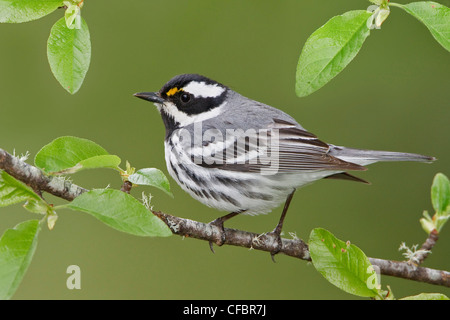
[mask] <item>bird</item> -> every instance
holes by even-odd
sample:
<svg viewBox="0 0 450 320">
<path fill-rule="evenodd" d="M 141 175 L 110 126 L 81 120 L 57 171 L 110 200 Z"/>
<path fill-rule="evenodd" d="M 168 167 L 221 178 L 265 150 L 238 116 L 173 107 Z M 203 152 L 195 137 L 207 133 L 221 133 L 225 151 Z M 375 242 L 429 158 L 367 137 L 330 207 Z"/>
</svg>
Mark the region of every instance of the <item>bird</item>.
<svg viewBox="0 0 450 320">
<path fill-rule="evenodd" d="M 284 203 L 282 213 L 278 223 L 270 234 L 276 237 L 277 248 L 271 252 L 272 259 L 281 249 L 281 234 L 284 221 L 291 201 L 296 190 L 315 181 L 326 178 L 339 179 L 369 183 L 349 172 L 366 170 L 367 165 L 380 161 L 407 161 L 432 162 L 436 158 L 423 155 L 410 153 L 356 149 L 326 143 L 300 125 L 294 118 L 279 109 L 251 99 L 214 80 L 198 74 L 181 74 L 173 77 L 157 92 L 138 92 L 133 95 L 139 98 L 154 103 L 160 114 L 165 127 L 165 159 L 168 172 L 181 188 L 195 199 L 212 208 L 229 213 L 209 222 L 221 230 L 220 239 L 214 242 L 219 246 L 225 244 L 224 222 L 240 214 L 254 215 L 267 213 Z M 210 247 L 213 252 L 213 243 L 209 242 Z"/>
</svg>

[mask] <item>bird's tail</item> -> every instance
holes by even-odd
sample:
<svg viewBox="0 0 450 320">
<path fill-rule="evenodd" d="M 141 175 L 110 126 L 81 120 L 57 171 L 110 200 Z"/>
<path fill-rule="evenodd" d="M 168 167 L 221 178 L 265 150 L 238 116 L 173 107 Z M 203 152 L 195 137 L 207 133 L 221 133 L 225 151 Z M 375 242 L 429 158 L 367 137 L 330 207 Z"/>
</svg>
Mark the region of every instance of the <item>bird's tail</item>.
<svg viewBox="0 0 450 320">
<path fill-rule="evenodd" d="M 436 158 L 428 156 L 418 154 L 398 152 L 367 150 L 349 148 L 337 146 L 331 146 L 329 154 L 333 156 L 348 162 L 355 163 L 364 166 L 375 162 L 382 161 L 410 161 L 425 162 L 429 163 L 437 159 Z"/>
</svg>

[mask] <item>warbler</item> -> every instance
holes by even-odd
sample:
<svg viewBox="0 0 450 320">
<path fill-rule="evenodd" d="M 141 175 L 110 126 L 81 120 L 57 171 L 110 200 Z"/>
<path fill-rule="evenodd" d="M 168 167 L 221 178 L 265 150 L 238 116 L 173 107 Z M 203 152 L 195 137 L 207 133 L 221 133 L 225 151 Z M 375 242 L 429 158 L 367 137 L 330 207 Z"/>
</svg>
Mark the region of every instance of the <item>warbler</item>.
<svg viewBox="0 0 450 320">
<path fill-rule="evenodd" d="M 215 243 L 221 246 L 226 240 L 223 230 L 225 221 L 239 214 L 248 214 L 252 215 L 268 213 L 281 204 L 285 203 L 279 222 L 272 232 L 281 246 L 281 233 L 284 220 L 294 193 L 298 188 L 323 178 L 335 178 L 362 182 L 366 181 L 347 172 L 366 170 L 365 166 L 380 161 L 409 161 L 432 162 L 435 158 L 418 154 L 355 149 L 325 143 L 304 128 L 292 117 L 278 109 L 243 96 L 222 84 L 198 74 L 182 74 L 174 77 L 157 92 L 138 92 L 134 96 L 154 103 L 160 112 L 166 130 L 165 137 L 165 158 L 168 172 L 183 190 L 202 203 L 217 210 L 231 212 L 210 222 L 222 230 L 221 239 Z M 278 252 L 279 248 L 272 253 L 272 257 Z"/>
</svg>

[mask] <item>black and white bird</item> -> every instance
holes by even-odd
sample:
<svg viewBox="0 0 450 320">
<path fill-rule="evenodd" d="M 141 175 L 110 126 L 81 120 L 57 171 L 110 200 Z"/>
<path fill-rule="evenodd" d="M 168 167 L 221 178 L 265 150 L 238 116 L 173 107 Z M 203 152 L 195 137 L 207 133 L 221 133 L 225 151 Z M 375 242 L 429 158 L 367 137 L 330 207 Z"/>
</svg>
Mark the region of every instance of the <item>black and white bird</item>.
<svg viewBox="0 0 450 320">
<path fill-rule="evenodd" d="M 175 77 L 165 84 L 159 92 L 137 92 L 135 96 L 154 103 L 158 108 L 166 129 L 165 140 L 165 158 L 168 171 L 178 184 L 195 199 L 210 207 L 230 213 L 210 222 L 223 229 L 223 222 L 240 213 L 253 215 L 267 213 L 284 202 L 285 204 L 279 223 L 272 232 L 279 240 L 284 218 L 295 190 L 314 181 L 324 178 L 334 178 L 365 182 L 347 172 L 366 170 L 365 166 L 378 161 L 408 161 L 431 162 L 435 158 L 417 154 L 355 149 L 332 145 L 319 140 L 315 135 L 307 131 L 290 116 L 282 111 L 243 96 L 224 85 L 203 76 L 195 74 L 182 74 Z M 221 245 L 225 240 L 222 232 L 222 240 L 216 243 Z"/>
</svg>

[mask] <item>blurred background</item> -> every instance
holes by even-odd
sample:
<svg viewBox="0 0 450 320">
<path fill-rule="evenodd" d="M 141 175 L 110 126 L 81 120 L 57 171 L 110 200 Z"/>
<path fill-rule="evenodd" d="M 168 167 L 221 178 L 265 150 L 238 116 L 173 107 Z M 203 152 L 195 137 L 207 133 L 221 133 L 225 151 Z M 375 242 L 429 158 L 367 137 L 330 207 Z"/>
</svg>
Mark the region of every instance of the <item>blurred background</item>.
<svg viewBox="0 0 450 320">
<path fill-rule="evenodd" d="M 284 227 L 284 233 L 293 232 L 305 241 L 314 227 L 325 227 L 343 241 L 350 240 L 371 257 L 401 260 L 400 243 L 421 244 L 427 236 L 418 223 L 424 209 L 432 212 L 430 188 L 435 173 L 440 172 L 450 175 L 449 123 L 450 117 L 450 55 L 433 38 L 423 25 L 398 8 L 394 8 L 381 30 L 374 30 L 357 56 L 344 71 L 325 87 L 305 98 L 297 98 L 294 91 L 296 65 L 302 48 L 309 35 L 331 18 L 350 10 L 366 9 L 371 3 L 357 0 L 287 1 L 199 1 L 86 1 L 81 13 L 90 28 L 92 47 L 91 65 L 83 86 L 74 96 L 67 93 L 52 75 L 46 58 L 46 43 L 51 27 L 64 13 L 61 9 L 35 22 L 0 25 L 0 147 L 17 154 L 30 152 L 29 164 L 41 147 L 59 136 L 70 135 L 89 139 L 122 158 L 137 168 L 156 167 L 167 173 L 164 158 L 164 127 L 155 106 L 133 97 L 133 92 L 156 91 L 173 76 L 182 73 L 200 73 L 225 84 L 244 95 L 281 109 L 295 117 L 300 124 L 326 142 L 357 148 L 412 152 L 435 156 L 440 160 L 432 164 L 408 163 L 380 163 L 357 175 L 373 183 L 368 185 L 336 180 L 324 180 L 299 190 L 294 197 Z M 175 236 L 167 238 L 142 238 L 115 231 L 87 214 L 62 209 L 54 230 L 42 229 L 34 258 L 14 298 L 21 299 L 356 299 L 331 285 L 309 263 L 281 255 L 273 263 L 268 253 L 224 246 L 211 253 L 207 242 Z M 178 216 L 208 222 L 224 214 L 204 206 L 190 197 L 170 178 L 174 199 L 155 189 L 139 187 L 132 192 L 137 198 L 143 191 L 153 194 L 153 208 Z M 74 183 L 88 188 L 121 187 L 120 177 L 113 171 L 105 169 L 81 172 L 71 177 Z M 428 291 L 450 295 L 450 289 L 382 276 L 383 289 L 389 284 L 396 298 Z M 260 233 L 272 230 L 278 221 L 281 208 L 265 216 L 233 218 L 226 226 Z M 424 265 L 432 268 L 450 270 L 450 226 L 445 226 L 439 241 Z M 0 232 L 34 216 L 17 205 L 0 209 Z M 74 264 L 81 268 L 81 290 L 68 290 L 66 268 Z M 47 195 L 49 202 L 64 203 Z M 440 0 L 449 7 L 450 1 Z"/>
</svg>

